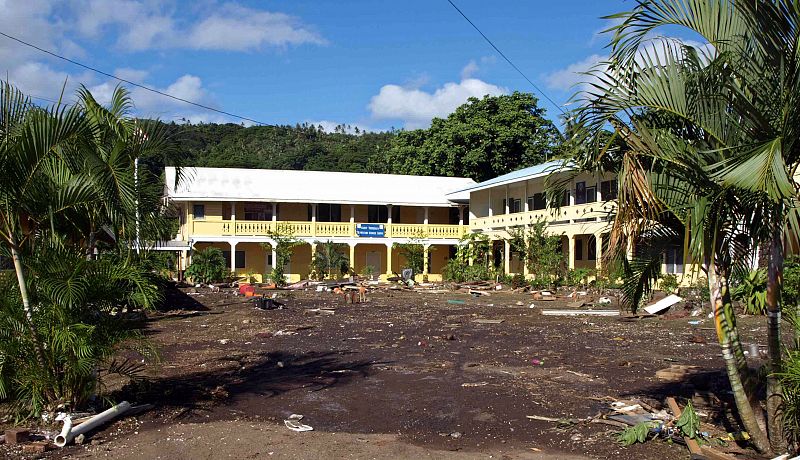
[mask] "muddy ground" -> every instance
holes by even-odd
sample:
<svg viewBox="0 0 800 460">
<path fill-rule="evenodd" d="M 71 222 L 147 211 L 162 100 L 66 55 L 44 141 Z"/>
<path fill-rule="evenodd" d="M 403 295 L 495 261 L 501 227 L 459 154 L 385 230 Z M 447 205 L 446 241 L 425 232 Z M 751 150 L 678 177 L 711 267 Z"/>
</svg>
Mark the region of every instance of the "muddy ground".
<svg viewBox="0 0 800 460">
<path fill-rule="evenodd" d="M 704 317 L 699 325 L 688 324 L 697 318 L 674 315 L 626 322 L 614 317 L 560 317 L 540 315 L 541 308 L 564 308 L 570 300 L 532 301 L 530 294 L 498 292 L 476 298 L 462 292 L 381 290 L 370 293 L 367 303 L 347 305 L 333 294 L 308 291 L 280 291 L 284 309 L 263 311 L 231 290 L 218 293 L 192 288 L 169 292 L 168 310 L 147 315 L 147 336 L 161 348 L 162 363 L 147 368 L 145 379 L 120 389 L 116 398 L 157 405 L 151 412 L 123 419 L 92 435 L 89 443 L 46 454 L 50 457 L 83 458 L 159 458 L 182 459 L 215 458 L 504 458 L 607 458 L 688 459 L 686 446 L 655 441 L 624 448 L 615 441 L 616 427 L 592 423 L 568 426 L 528 419 L 528 414 L 560 418 L 586 418 L 607 411 L 609 401 L 635 397 L 659 409 L 667 395 L 691 399 L 722 432 L 738 429 L 730 413 L 731 401 L 711 320 Z M 657 381 L 655 372 L 672 364 L 698 365 L 699 373 L 675 384 Z M 743 342 L 765 336 L 763 318 L 742 318 Z M 295 434 L 283 426 L 283 420 L 292 413 L 302 414 L 315 431 Z M 0 454 L 17 457 L 17 451 L 6 447 Z M 503 320 L 498 325 L 475 322 L 482 319 Z M 335 308 L 334 314 L 311 310 L 321 308 Z"/>
</svg>

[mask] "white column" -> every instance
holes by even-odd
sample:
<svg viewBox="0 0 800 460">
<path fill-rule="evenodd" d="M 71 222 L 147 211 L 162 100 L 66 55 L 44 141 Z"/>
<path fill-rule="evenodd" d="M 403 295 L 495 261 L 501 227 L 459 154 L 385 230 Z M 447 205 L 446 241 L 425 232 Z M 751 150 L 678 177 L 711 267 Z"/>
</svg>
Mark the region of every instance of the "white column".
<svg viewBox="0 0 800 460">
<path fill-rule="evenodd" d="M 464 225 L 464 206 L 459 205 L 458 210 L 459 214 L 459 218 L 458 225 Z"/>
<path fill-rule="evenodd" d="M 602 176 L 598 174 L 596 180 L 596 194 L 597 202 L 602 203 L 602 194 L 601 190 Z"/>
<path fill-rule="evenodd" d="M 392 252 L 393 248 L 392 247 L 393 243 L 386 243 L 387 251 L 387 264 L 386 273 L 387 275 L 391 275 L 393 274 L 392 267 Z"/>
<path fill-rule="evenodd" d="M 273 243 L 271 243 L 272 253 L 272 267 L 274 268 L 276 267 L 278 262 L 277 259 L 278 256 L 277 251 L 277 244 Z"/>
<path fill-rule="evenodd" d="M 595 234 L 596 254 L 596 268 L 599 273 L 602 268 L 602 262 L 603 234 L 599 233 Z"/>
<path fill-rule="evenodd" d="M 387 223 L 385 227 L 385 237 L 391 237 L 392 235 L 392 215 L 393 205 L 389 204 L 387 206 L 388 211 L 387 212 Z M 391 247 L 389 247 L 389 252 L 390 256 L 388 257 L 391 257 Z M 388 274 L 391 271 L 387 271 Z M 388 267 L 387 270 L 389 270 Z"/>
<path fill-rule="evenodd" d="M 230 267 L 231 273 L 235 275 L 236 269 L 236 264 L 235 259 L 236 261 L 235 253 L 236 253 L 235 249 L 236 249 L 237 242 L 230 242 L 231 251 L 230 254 L 231 254 L 230 261 L 231 265 Z"/>
<path fill-rule="evenodd" d="M 571 270 L 575 268 L 575 262 L 576 244 L 578 244 L 577 235 L 572 235 L 574 236 L 568 237 L 568 268 Z"/>
<path fill-rule="evenodd" d="M 570 206 L 574 206 L 575 204 L 575 195 L 573 192 L 572 183 L 570 183 L 569 187 L 570 187 L 567 191 L 569 195 L 569 199 L 568 201 Z"/>
<path fill-rule="evenodd" d="M 428 275 L 429 273 L 428 254 L 429 256 L 429 244 L 426 244 L 422 247 L 424 248 L 423 255 L 423 275 Z"/>
<path fill-rule="evenodd" d="M 355 255 L 355 251 L 357 243 L 349 243 L 349 265 L 354 271 L 356 266 Z"/>
<path fill-rule="evenodd" d="M 528 186 L 529 181 L 525 179 L 524 186 L 525 184 L 524 190 L 525 196 L 523 197 L 524 205 L 524 211 L 526 212 L 530 211 L 529 207 L 528 198 L 529 193 Z"/>
<path fill-rule="evenodd" d="M 504 273 L 508 275 L 512 272 L 510 272 L 511 262 L 510 241 L 504 239 Z"/>
<path fill-rule="evenodd" d="M 236 235 L 236 202 L 234 201 L 235 202 L 231 202 L 231 232 L 229 232 L 233 235 Z"/>
<path fill-rule="evenodd" d="M 272 205 L 272 220 L 273 222 L 277 222 L 278 218 L 277 220 L 278 205 L 277 202 L 273 202 Z"/>
<path fill-rule="evenodd" d="M 356 232 L 355 217 L 355 205 L 350 205 L 350 232 L 352 237 L 353 237 L 357 236 Z"/>
<path fill-rule="evenodd" d="M 317 234 L 316 218 L 317 212 L 317 205 L 316 203 L 312 203 L 311 218 L 311 230 L 312 236 L 316 236 Z M 312 258 L 315 249 L 315 245 L 312 245 Z"/>
<path fill-rule="evenodd" d="M 425 206 L 424 209 L 424 218 L 423 223 L 424 225 L 428 225 L 429 223 L 429 207 Z"/>
<path fill-rule="evenodd" d="M 506 185 L 505 188 L 505 205 L 504 214 L 509 214 L 510 207 L 509 204 L 508 185 Z"/>
</svg>

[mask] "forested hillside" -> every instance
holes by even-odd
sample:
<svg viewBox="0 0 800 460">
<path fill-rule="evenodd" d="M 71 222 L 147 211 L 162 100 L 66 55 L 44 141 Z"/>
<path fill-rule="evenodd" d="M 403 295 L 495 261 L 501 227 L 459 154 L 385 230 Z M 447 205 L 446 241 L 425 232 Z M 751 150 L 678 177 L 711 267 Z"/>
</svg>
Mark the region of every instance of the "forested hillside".
<svg viewBox="0 0 800 460">
<path fill-rule="evenodd" d="M 179 145 L 183 164 L 195 166 L 322 170 L 360 172 L 375 172 L 369 160 L 384 153 L 394 136 L 392 132 L 347 134 L 341 129 L 333 133 L 328 133 L 313 125 L 279 126 L 259 126 L 245 127 L 234 124 L 199 124 L 195 125 L 172 125 L 173 137 Z"/>
<path fill-rule="evenodd" d="M 472 98 L 446 118 L 434 118 L 430 128 L 410 131 L 360 132 L 349 133 L 349 127 L 340 126 L 332 134 L 312 125 L 244 127 L 234 124 L 167 125 L 178 148 L 177 163 L 189 166 L 230 167 L 363 172 L 471 177 L 479 181 L 544 161 L 558 155 L 561 142 L 561 135 L 532 95 L 523 92 L 509 95 Z"/>
</svg>

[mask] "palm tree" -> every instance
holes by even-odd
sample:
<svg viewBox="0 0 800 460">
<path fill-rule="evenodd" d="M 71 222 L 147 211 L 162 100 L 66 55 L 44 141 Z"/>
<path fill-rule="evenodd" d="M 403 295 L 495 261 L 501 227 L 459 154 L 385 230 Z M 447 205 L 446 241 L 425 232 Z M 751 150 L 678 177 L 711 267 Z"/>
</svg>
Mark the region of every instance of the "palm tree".
<svg viewBox="0 0 800 460">
<path fill-rule="evenodd" d="M 780 411 L 781 389 L 775 374 L 781 371 L 780 296 L 785 235 L 800 230 L 797 214 L 797 185 L 792 179 L 800 162 L 797 145 L 800 108 L 800 4 L 786 0 L 644 0 L 631 11 L 610 16 L 620 23 L 611 28 L 610 59 L 590 72 L 594 80 L 587 91 L 577 96 L 585 103 L 574 113 L 569 129 L 580 167 L 591 169 L 613 168 L 620 176 L 619 206 L 612 231 L 612 248 L 627 247 L 626 240 L 647 237 L 652 231 L 671 226 L 664 222 L 676 218 L 685 229 L 686 257 L 702 266 L 707 275 L 718 336 L 740 417 L 758 450 L 766 452 L 786 450 Z M 753 379 L 743 353 L 731 301 L 730 280 L 736 270 L 743 270 L 756 245 L 764 242 L 770 248 L 767 303 L 769 370 L 767 381 L 767 430 L 762 429 L 750 401 L 754 398 Z M 704 38 L 709 44 L 695 49 L 678 40 L 656 36 L 664 28 L 676 26 Z M 610 126 L 614 130 L 611 138 L 604 130 Z"/>
<path fill-rule="evenodd" d="M 56 216 L 70 207 L 91 201 L 91 185 L 85 176 L 73 176 L 66 166 L 73 162 L 74 145 L 89 133 L 79 108 L 58 104 L 48 109 L 43 109 L 33 106 L 30 100 L 14 87 L 6 82 L 0 85 L 0 183 L 0 237 L 12 257 L 29 332 L 35 337 L 36 331 L 32 324 L 32 309 L 21 256 L 24 246 L 42 225 L 53 221 Z M 43 345 L 39 340 L 35 340 L 38 359 L 44 364 Z"/>
<path fill-rule="evenodd" d="M 64 399 L 63 387 L 72 374 L 64 373 L 56 355 L 75 331 L 86 331 L 94 342 L 109 338 L 114 329 L 102 321 L 110 312 L 103 309 L 100 301 L 116 305 L 149 306 L 158 295 L 134 261 L 123 257 L 128 250 L 140 199 L 145 198 L 158 203 L 157 198 L 141 195 L 141 187 L 133 179 L 133 159 L 156 150 L 162 145 L 159 131 L 147 131 L 150 125 L 128 118 L 125 108 L 131 106 L 127 94 L 118 87 L 109 109 L 101 107 L 84 88 L 79 94 L 80 103 L 74 105 L 56 104 L 47 108 L 36 107 L 16 88 L 4 82 L 0 87 L 0 253 L 12 256 L 22 315 L 17 322 L 14 302 L 9 299 L 7 289 L 0 305 L 0 319 L 9 327 L 0 338 L 0 399 L 8 395 L 8 384 L 17 378 L 3 379 L 20 357 L 8 353 L 23 350 L 22 359 L 35 354 L 38 367 L 45 374 L 35 388 L 41 391 L 36 400 L 58 403 Z M 94 253 L 95 237 L 101 228 L 112 235 L 110 243 L 119 262 L 98 261 L 81 269 L 91 277 L 72 278 L 80 266 L 75 263 L 57 265 L 64 270 L 44 272 L 43 268 L 62 262 L 79 247 L 85 257 Z M 85 364 L 105 358 L 112 350 L 108 348 L 93 359 L 72 364 L 82 366 L 83 378 L 94 374 Z M 143 221 L 161 223 L 161 206 L 150 206 Z M 104 287 L 115 287 L 114 292 L 104 291 Z M 30 350 L 19 346 L 30 343 Z M 123 284 L 124 278 L 135 284 Z M 119 334 L 120 339 L 130 335 Z"/>
<path fill-rule="evenodd" d="M 313 267 L 321 278 L 327 277 L 334 278 L 337 273 L 343 274 L 348 272 L 350 263 L 348 256 L 344 254 L 343 249 L 346 245 L 328 241 L 319 245 L 316 251 L 312 263 Z"/>
</svg>

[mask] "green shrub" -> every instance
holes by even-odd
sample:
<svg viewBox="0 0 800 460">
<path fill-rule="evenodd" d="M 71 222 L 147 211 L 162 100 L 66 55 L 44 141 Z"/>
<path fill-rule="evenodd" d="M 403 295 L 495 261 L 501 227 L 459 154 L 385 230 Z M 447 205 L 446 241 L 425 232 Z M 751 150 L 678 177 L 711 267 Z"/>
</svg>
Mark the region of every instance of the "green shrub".
<svg viewBox="0 0 800 460">
<path fill-rule="evenodd" d="M 586 268 L 579 268 L 577 269 L 573 269 L 568 271 L 567 275 L 567 279 L 568 285 L 573 287 L 584 286 L 588 283 L 588 277 L 594 273 L 594 270 Z"/>
<path fill-rule="evenodd" d="M 788 435 L 795 443 L 800 441 L 800 350 L 795 349 L 788 350 L 783 363 L 782 373 L 775 374 L 781 383 L 783 391 L 783 403 L 782 408 L 784 415 L 784 425 Z"/>
<path fill-rule="evenodd" d="M 458 282 L 477 281 L 486 281 L 494 279 L 493 273 L 484 265 L 473 265 L 471 266 L 467 263 L 458 259 L 450 259 L 444 268 L 443 273 L 443 278 L 448 281 Z"/>
<path fill-rule="evenodd" d="M 210 247 L 204 250 L 196 252 L 192 257 L 191 263 L 185 272 L 185 277 L 195 283 L 209 283 L 223 281 L 228 275 L 228 268 L 222 251 L 218 248 Z"/>
<path fill-rule="evenodd" d="M 32 303 L 38 308 L 30 323 L 25 317 L 16 277 L 3 276 L 0 287 L 0 400 L 8 401 L 19 417 L 34 416 L 64 408 L 71 411 L 82 409 L 95 395 L 102 396 L 104 378 L 111 373 L 134 377 L 142 369 L 141 356 L 156 358 L 155 350 L 144 338 L 136 324 L 122 313 L 127 310 L 152 307 L 161 295 L 150 273 L 135 264 L 132 259 L 104 255 L 98 260 L 87 260 L 80 253 L 61 250 L 47 250 L 25 258 L 28 280 L 28 292 Z M 122 350 L 133 350 L 140 356 L 134 359 L 118 359 Z"/>
<path fill-rule="evenodd" d="M 512 276 L 511 285 L 514 290 L 515 289 L 522 287 L 527 285 L 525 277 L 523 274 L 516 274 Z"/>
<path fill-rule="evenodd" d="M 782 297 L 785 306 L 791 306 L 796 307 L 800 302 L 800 258 L 796 257 L 789 257 L 784 264 L 782 291 Z"/>
<path fill-rule="evenodd" d="M 665 274 L 661 276 L 660 283 L 660 287 L 663 292 L 667 294 L 671 294 L 675 293 L 679 286 L 678 277 L 674 274 Z"/>
<path fill-rule="evenodd" d="M 741 301 L 744 305 L 744 313 L 754 315 L 764 314 L 766 310 L 766 298 L 767 278 L 766 271 L 762 269 L 759 269 L 750 271 L 744 275 L 732 292 L 733 299 Z"/>
<path fill-rule="evenodd" d="M 335 278 L 339 275 L 344 275 L 349 273 L 350 264 L 348 255 L 344 254 L 348 245 L 340 243 L 334 243 L 329 241 L 324 243 L 319 244 L 312 260 L 311 265 L 312 270 L 316 273 L 318 279 Z"/>
</svg>

